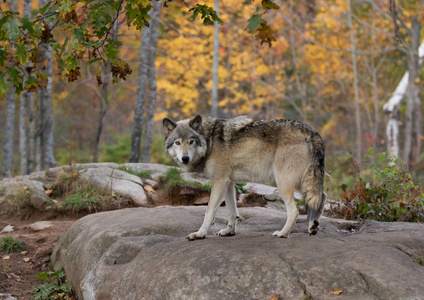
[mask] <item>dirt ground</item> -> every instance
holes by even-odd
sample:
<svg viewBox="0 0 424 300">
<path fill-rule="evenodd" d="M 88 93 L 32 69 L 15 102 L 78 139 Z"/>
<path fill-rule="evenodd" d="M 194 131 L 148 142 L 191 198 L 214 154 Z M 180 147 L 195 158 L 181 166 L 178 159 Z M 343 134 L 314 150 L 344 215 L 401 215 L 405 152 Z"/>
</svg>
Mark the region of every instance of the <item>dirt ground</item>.
<svg viewBox="0 0 424 300">
<path fill-rule="evenodd" d="M 22 252 L 15 252 L 8 254 L 0 251 L 0 294 L 9 294 L 21 300 L 30 299 L 32 294 L 38 286 L 44 283 L 44 281 L 33 277 L 41 272 L 52 271 L 50 263 L 50 256 L 61 234 L 67 231 L 77 219 L 83 216 L 58 216 L 54 219 L 50 219 L 54 226 L 40 231 L 34 231 L 29 227 L 33 223 L 46 220 L 45 216 L 36 214 L 24 219 L 18 216 L 8 217 L 4 215 L 0 216 L 0 232 L 5 226 L 10 225 L 14 226 L 14 232 L 0 234 L 0 238 L 8 236 L 18 239 L 23 243 L 23 247 Z M 0 300 L 5 299 L 4 297 L 0 296 Z"/>
</svg>

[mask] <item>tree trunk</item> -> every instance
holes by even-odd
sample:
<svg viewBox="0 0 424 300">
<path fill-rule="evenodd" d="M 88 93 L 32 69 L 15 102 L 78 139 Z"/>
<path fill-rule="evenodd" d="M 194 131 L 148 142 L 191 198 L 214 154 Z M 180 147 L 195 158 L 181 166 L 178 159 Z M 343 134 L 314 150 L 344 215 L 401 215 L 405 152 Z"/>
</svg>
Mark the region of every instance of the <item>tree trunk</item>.
<svg viewBox="0 0 424 300">
<path fill-rule="evenodd" d="M 3 153 L 3 158 L 1 175 L 4 177 L 11 177 L 12 171 L 13 146 L 15 122 L 15 89 L 13 84 L 9 84 L 10 92 L 6 96 L 6 122 L 4 138 Z"/>
<path fill-rule="evenodd" d="M 28 174 L 27 144 L 26 120 L 26 108 L 30 92 L 22 91 L 20 98 L 20 116 L 19 123 L 20 121 L 19 132 L 19 136 L 20 162 L 20 167 L 22 175 Z M 32 0 L 24 0 L 24 8 L 23 17 L 31 20 L 31 12 Z M 32 64 L 30 63 L 26 65 L 28 67 Z M 28 75 L 26 73 L 25 78 L 26 79 Z"/>
<path fill-rule="evenodd" d="M 57 165 L 54 155 L 53 140 L 53 116 L 52 93 L 52 78 L 53 56 L 52 48 L 48 46 L 43 56 L 48 59 L 47 66 L 45 70 L 45 74 L 47 75 L 47 86 L 43 94 L 44 98 L 42 103 L 43 117 L 43 126 L 42 145 L 44 156 L 44 169 L 48 169 Z"/>
<path fill-rule="evenodd" d="M 411 44 L 408 50 L 407 54 L 408 70 L 409 74 L 408 79 L 407 104 L 405 119 L 405 141 L 403 155 L 404 163 L 408 166 L 418 161 L 419 152 L 417 152 L 418 141 L 415 141 L 415 151 L 413 151 L 413 140 L 416 132 L 421 132 L 420 128 L 422 124 L 417 124 L 416 121 L 422 118 L 417 118 L 417 104 L 419 105 L 420 101 L 419 96 L 419 86 L 415 79 L 419 79 L 419 67 L 418 50 L 419 46 L 421 25 L 419 20 L 415 17 L 411 15 Z M 414 129 L 414 122 L 419 127 Z"/>
<path fill-rule="evenodd" d="M 352 55 L 352 61 L 354 77 L 354 84 L 355 102 L 355 106 L 356 140 L 357 148 L 356 155 L 356 159 L 359 166 L 361 166 L 362 160 L 362 135 L 361 126 L 360 109 L 359 96 L 358 83 L 357 66 L 355 49 L 356 47 L 352 22 L 351 7 L 351 1 L 347 0 L 348 12 L 348 25 L 350 29 L 350 36 Z"/>
<path fill-rule="evenodd" d="M 109 104 L 108 95 L 108 91 L 111 78 L 111 63 L 109 59 L 105 63 L 102 72 L 102 79 L 103 81 L 100 94 L 99 96 L 101 105 L 98 120 L 98 125 L 95 136 L 94 144 L 93 157 L 92 162 L 97 163 L 98 162 L 99 152 L 99 145 L 102 132 L 103 128 L 103 120 L 108 110 Z M 118 26 L 120 25 L 117 18 L 113 25 L 112 34 L 112 39 L 116 40 L 117 38 Z"/>
<path fill-rule="evenodd" d="M 135 101 L 133 126 L 131 142 L 130 159 L 129 157 L 130 162 L 139 162 L 141 149 L 141 142 L 144 118 L 145 105 L 145 101 L 147 81 L 148 70 L 147 66 L 148 62 L 148 58 L 151 36 L 151 29 L 148 27 L 143 27 L 141 40 L 140 55 L 139 72 L 137 82 L 137 89 Z M 153 8 L 149 13 L 151 17 L 153 13 Z"/>
<path fill-rule="evenodd" d="M 10 91 L 5 95 L 6 101 L 6 121 L 4 138 L 3 147 L 3 157 L 1 173 L 2 177 L 10 177 L 12 173 L 13 147 L 14 138 L 15 120 L 15 100 L 16 98 L 14 85 L 10 83 L 9 85 Z M 16 12 L 17 10 L 17 1 L 9 1 L 10 10 Z"/>
<path fill-rule="evenodd" d="M 218 117 L 218 85 L 219 79 L 218 75 L 219 59 L 219 29 L 220 25 L 216 20 L 214 23 L 214 27 L 213 50 L 213 55 L 212 78 L 212 89 L 211 96 L 212 100 L 211 107 L 211 117 Z M 219 0 L 214 0 L 214 8 L 219 18 Z"/>
<path fill-rule="evenodd" d="M 28 97 L 28 124 L 29 128 L 28 137 L 28 173 L 30 173 L 34 171 L 35 149 L 35 125 L 34 104 L 34 94 L 29 92 Z"/>
<path fill-rule="evenodd" d="M 37 104 L 36 102 L 37 108 L 36 123 L 35 144 L 35 171 L 41 171 L 42 167 L 43 156 L 42 153 L 42 146 L 43 124 L 43 116 L 42 103 L 44 99 L 44 89 L 39 88 L 37 92 Z"/>
<path fill-rule="evenodd" d="M 153 11 L 152 17 L 152 21 L 150 25 L 151 31 L 151 35 L 149 55 L 148 68 L 148 98 L 147 115 L 146 117 L 147 123 L 143 146 L 142 159 L 142 163 L 149 163 L 150 161 L 151 151 L 153 139 L 153 135 L 154 119 L 157 90 L 156 78 L 155 65 L 157 45 L 158 37 L 159 21 L 161 6 L 161 1 L 155 1 Z"/>
<path fill-rule="evenodd" d="M 19 123 L 19 142 L 20 160 L 20 164 L 21 174 L 24 175 L 28 173 L 27 162 L 27 150 L 26 143 L 27 145 L 26 126 L 26 106 L 28 93 L 24 91 L 24 92 L 21 93 L 20 100 L 20 114 Z"/>
</svg>

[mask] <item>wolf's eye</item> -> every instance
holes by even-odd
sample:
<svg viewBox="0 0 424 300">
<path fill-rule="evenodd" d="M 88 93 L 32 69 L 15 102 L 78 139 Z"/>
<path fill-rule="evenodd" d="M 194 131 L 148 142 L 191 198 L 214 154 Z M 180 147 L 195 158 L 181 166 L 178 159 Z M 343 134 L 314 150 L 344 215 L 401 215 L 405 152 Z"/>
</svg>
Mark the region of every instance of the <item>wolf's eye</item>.
<svg viewBox="0 0 424 300">
<path fill-rule="evenodd" d="M 179 141 L 175 141 L 176 146 L 177 145 L 180 145 L 180 142 Z"/>
<path fill-rule="evenodd" d="M 190 140 L 189 144 L 192 145 L 193 145 L 195 141 L 194 140 Z"/>
</svg>

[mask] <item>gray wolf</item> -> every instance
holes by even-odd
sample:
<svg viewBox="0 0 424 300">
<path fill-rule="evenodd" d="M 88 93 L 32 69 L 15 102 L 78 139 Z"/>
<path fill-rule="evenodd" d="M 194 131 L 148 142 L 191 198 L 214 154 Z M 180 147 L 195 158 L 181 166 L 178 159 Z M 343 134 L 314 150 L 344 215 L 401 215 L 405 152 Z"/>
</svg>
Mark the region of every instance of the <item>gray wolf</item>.
<svg viewBox="0 0 424 300">
<path fill-rule="evenodd" d="M 314 235 L 318 232 L 319 218 L 322 213 L 326 199 L 326 195 L 323 191 L 323 184 L 325 172 L 324 165 L 325 148 L 323 140 L 316 130 L 309 126 L 298 121 L 281 119 L 275 120 L 254 120 L 243 116 L 230 119 L 204 118 L 197 116 L 195 118 L 174 122 L 167 118 L 162 121 L 165 132 L 165 141 L 164 146 L 166 153 L 185 169 L 192 172 L 202 172 L 211 179 L 212 187 L 210 199 L 203 223 L 199 230 L 186 236 L 188 240 L 203 239 L 214 220 L 217 209 L 224 199 L 229 212 L 227 226 L 216 234 L 223 236 L 234 235 L 238 213 L 236 205 L 235 183 L 246 182 L 266 183 L 276 185 L 287 209 L 287 220 L 281 231 L 277 231 L 272 234 L 279 237 L 288 237 L 296 222 L 299 213 L 293 195 L 295 190 L 300 191 L 303 195 L 308 215 L 310 235 Z"/>
</svg>

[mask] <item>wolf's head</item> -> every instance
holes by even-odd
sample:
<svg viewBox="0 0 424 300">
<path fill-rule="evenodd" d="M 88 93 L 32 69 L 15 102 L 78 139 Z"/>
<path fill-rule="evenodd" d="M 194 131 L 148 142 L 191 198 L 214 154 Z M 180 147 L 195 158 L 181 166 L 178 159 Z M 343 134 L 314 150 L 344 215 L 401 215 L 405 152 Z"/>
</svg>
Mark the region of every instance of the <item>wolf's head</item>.
<svg viewBox="0 0 424 300">
<path fill-rule="evenodd" d="M 163 125 L 165 132 L 165 142 L 164 147 L 167 154 L 171 157 L 181 166 L 186 168 L 190 168 L 190 166 L 195 165 L 206 155 L 207 147 L 207 143 L 203 133 L 202 120 L 201 116 L 196 116 L 195 118 L 174 122 L 167 118 L 163 119 Z"/>
</svg>

